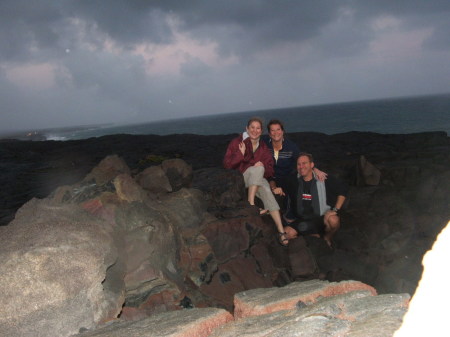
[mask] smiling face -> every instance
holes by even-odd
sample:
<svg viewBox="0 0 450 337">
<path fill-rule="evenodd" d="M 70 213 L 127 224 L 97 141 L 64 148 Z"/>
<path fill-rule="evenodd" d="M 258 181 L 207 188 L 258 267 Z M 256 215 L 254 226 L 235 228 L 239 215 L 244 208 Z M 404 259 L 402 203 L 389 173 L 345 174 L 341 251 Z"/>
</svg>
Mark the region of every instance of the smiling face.
<svg viewBox="0 0 450 337">
<path fill-rule="evenodd" d="M 308 180 L 312 179 L 313 175 L 314 162 L 312 162 L 308 156 L 300 156 L 297 161 L 297 170 L 300 175 L 306 180 Z"/>
<path fill-rule="evenodd" d="M 246 130 L 251 140 L 258 140 L 260 137 L 262 133 L 262 126 L 260 122 L 256 121 L 252 121 L 246 128 Z"/>
<path fill-rule="evenodd" d="M 269 135 L 273 142 L 279 142 L 283 140 L 284 135 L 284 131 L 281 125 L 279 124 L 273 124 L 269 126 Z"/>
</svg>

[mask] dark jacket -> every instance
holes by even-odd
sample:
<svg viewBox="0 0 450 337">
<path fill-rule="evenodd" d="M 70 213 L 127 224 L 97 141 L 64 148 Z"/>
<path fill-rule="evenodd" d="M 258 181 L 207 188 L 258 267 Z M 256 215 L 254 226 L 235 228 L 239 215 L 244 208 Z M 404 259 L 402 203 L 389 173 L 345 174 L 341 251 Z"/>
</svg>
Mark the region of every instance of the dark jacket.
<svg viewBox="0 0 450 337">
<path fill-rule="evenodd" d="M 302 204 L 301 200 L 298 200 L 298 196 L 302 195 L 302 184 L 300 184 L 300 178 L 297 177 L 297 172 L 289 176 L 285 181 L 285 191 L 289 198 L 289 207 L 290 217 L 294 216 L 296 218 L 302 218 Z M 335 206 L 338 196 L 342 196 L 346 197 L 348 192 L 348 186 L 333 176 L 329 175 L 325 181 L 326 202 L 331 208 Z M 316 181 L 315 178 L 311 187 L 312 203 L 314 214 L 320 215 L 320 212 L 318 200 L 318 191 L 316 185 Z"/>
<path fill-rule="evenodd" d="M 281 179 L 286 177 L 293 172 L 296 168 L 296 161 L 300 152 L 298 146 L 292 141 L 286 138 L 284 139 L 283 143 L 278 155 L 278 160 L 275 160 L 274 155 L 274 151 L 272 141 L 269 137 L 265 136 L 263 139 L 267 145 L 274 159 L 274 174 L 273 179 L 277 181 L 277 186 Z"/>
</svg>

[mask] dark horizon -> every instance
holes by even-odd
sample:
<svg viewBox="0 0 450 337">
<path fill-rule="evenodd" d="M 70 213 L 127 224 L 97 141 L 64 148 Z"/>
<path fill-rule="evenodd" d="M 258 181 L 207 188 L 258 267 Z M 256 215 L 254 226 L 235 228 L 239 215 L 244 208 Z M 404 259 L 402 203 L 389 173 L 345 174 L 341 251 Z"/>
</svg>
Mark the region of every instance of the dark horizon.
<svg viewBox="0 0 450 337">
<path fill-rule="evenodd" d="M 123 124 L 105 123 L 88 125 L 62 126 L 52 128 L 34 129 L 19 130 L 4 132 L 0 132 L 0 140 L 9 139 L 14 139 L 27 140 L 27 134 L 30 134 L 29 138 L 40 139 L 40 136 L 47 132 L 54 131 L 64 132 L 75 131 L 82 129 L 116 128 L 125 127 L 141 126 L 149 124 L 170 122 L 200 119 L 215 117 L 219 118 L 225 116 L 254 113 L 255 117 L 262 113 L 277 110 L 281 112 L 293 109 L 321 108 L 331 106 L 361 104 L 373 102 L 392 101 L 410 99 L 416 99 L 438 97 L 450 96 L 450 92 L 446 93 L 430 94 L 423 95 L 405 96 L 400 96 L 351 101 L 328 103 L 309 105 L 292 106 L 288 107 L 282 107 L 271 109 L 249 110 L 245 111 L 222 113 L 203 115 L 199 115 L 187 117 L 158 120 L 142 122 L 143 123 Z"/>
</svg>

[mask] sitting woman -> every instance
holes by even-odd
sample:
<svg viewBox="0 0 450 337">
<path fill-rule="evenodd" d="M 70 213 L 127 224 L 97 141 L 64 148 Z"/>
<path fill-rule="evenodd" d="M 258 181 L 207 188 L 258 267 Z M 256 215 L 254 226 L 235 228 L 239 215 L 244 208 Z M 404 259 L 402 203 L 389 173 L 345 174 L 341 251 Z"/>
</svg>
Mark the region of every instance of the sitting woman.
<svg viewBox="0 0 450 337">
<path fill-rule="evenodd" d="M 279 210 L 279 206 L 274 197 L 267 179 L 273 175 L 273 160 L 271 152 L 267 146 L 260 138 L 263 128 L 261 119 L 254 117 L 248 121 L 245 133 L 232 140 L 228 146 L 223 163 L 226 169 L 237 169 L 243 174 L 245 185 L 248 189 L 248 201 L 250 205 L 255 205 L 255 197 L 260 198 L 264 205 L 265 210 L 260 210 L 260 214 L 268 210 L 278 230 L 279 241 L 283 246 L 287 246 L 288 242 L 286 235 L 284 231 Z"/>
<path fill-rule="evenodd" d="M 277 119 L 271 119 L 267 125 L 268 137 L 262 137 L 270 151 L 274 161 L 274 174 L 270 177 L 269 182 L 271 189 L 276 196 L 277 194 L 277 201 L 283 208 L 286 207 L 284 197 L 286 188 L 287 190 L 286 181 L 287 177 L 296 170 L 296 162 L 299 155 L 300 151 L 295 142 L 285 137 L 285 131 L 283 122 Z M 318 180 L 325 181 L 328 174 L 315 167 L 313 168 Z"/>
</svg>

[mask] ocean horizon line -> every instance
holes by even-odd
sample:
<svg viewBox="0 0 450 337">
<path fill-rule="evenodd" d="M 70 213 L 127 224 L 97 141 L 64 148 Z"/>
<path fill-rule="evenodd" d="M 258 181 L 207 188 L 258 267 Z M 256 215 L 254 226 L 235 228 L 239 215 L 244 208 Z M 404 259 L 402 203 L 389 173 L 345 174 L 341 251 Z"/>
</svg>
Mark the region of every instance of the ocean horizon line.
<svg viewBox="0 0 450 337">
<path fill-rule="evenodd" d="M 269 119 L 276 118 L 282 120 L 289 128 L 289 132 L 316 132 L 328 134 L 333 134 L 354 131 L 368 131 L 385 134 L 400 133 L 414 133 L 426 131 L 443 131 L 448 133 L 450 128 L 450 122 L 444 114 L 450 115 L 450 92 L 439 94 L 415 95 L 397 97 L 392 97 L 319 104 L 283 107 L 203 115 L 176 117 L 166 119 L 131 123 L 98 123 L 29 130 L 0 131 L 0 139 L 35 140 L 59 140 L 82 139 L 112 134 L 154 134 L 158 135 L 181 134 L 220 135 L 240 132 L 245 126 L 246 121 L 253 116 L 261 117 L 266 123 Z M 386 124 L 397 124 L 397 128 L 383 130 L 374 118 L 374 113 L 386 120 Z M 341 119 L 348 119 L 348 123 L 335 127 L 329 125 L 320 130 L 326 123 L 330 124 L 330 118 L 342 124 Z M 424 129 L 426 120 L 423 115 L 429 115 L 428 122 L 437 122 L 432 130 Z M 326 121 L 313 123 L 311 113 L 321 117 Z M 431 111 L 413 111 L 417 105 L 422 105 Z M 412 125 L 412 117 L 415 113 L 416 125 Z M 433 114 L 442 120 L 433 121 Z M 398 115 L 398 120 L 391 119 L 393 115 Z M 366 111 L 371 112 L 366 115 L 362 116 Z M 409 127 L 401 127 L 406 123 Z M 354 128 L 349 128 L 353 122 Z M 434 100 L 439 103 L 434 104 Z"/>
</svg>

